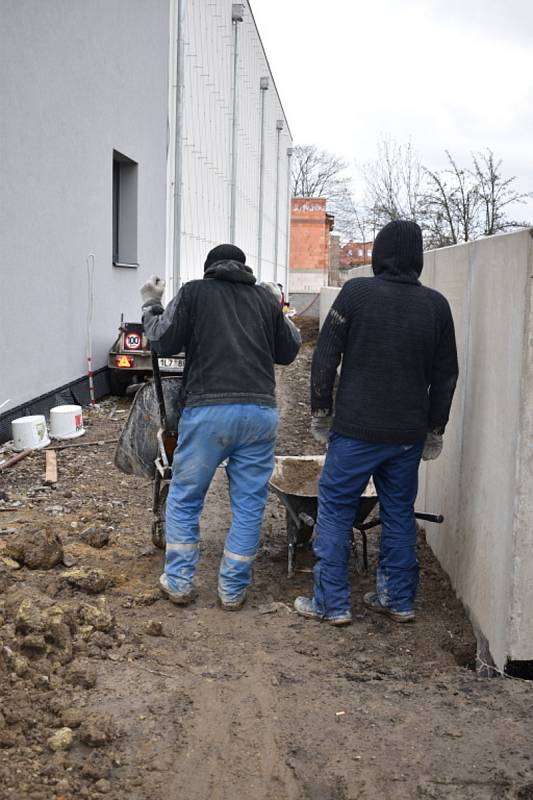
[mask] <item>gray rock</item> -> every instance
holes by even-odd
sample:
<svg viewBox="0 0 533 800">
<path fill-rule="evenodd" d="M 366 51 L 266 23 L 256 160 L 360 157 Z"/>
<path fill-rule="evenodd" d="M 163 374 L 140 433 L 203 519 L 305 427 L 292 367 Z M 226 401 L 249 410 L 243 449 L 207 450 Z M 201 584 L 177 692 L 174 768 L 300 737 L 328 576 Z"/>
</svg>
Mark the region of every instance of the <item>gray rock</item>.
<svg viewBox="0 0 533 800">
<path fill-rule="evenodd" d="M 80 535 L 80 539 L 92 547 L 98 549 L 104 547 L 109 543 L 110 537 L 108 530 L 99 529 L 94 527 L 88 527 Z"/>
</svg>

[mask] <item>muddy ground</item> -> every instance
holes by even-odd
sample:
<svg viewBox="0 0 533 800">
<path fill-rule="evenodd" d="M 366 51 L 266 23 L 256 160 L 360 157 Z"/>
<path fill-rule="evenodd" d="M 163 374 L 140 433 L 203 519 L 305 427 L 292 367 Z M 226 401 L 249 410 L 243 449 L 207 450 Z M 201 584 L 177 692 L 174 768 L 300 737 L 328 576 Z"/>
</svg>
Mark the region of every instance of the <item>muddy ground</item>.
<svg viewBox="0 0 533 800">
<path fill-rule="evenodd" d="M 87 447 L 87 442 L 116 439 L 129 403 L 109 398 L 87 414 L 88 431 L 73 447 L 58 450 L 59 480 L 53 488 L 44 484 L 44 453 L 38 452 L 0 476 L 0 799 L 71 800 L 106 797 L 115 800 L 366 800 L 416 798 L 533 799 L 532 684 L 517 680 L 480 678 L 475 671 L 475 642 L 465 614 L 420 533 L 421 584 L 415 625 L 402 627 L 364 611 L 360 595 L 372 586 L 372 575 L 352 569 L 354 624 L 343 630 L 299 618 L 290 611 L 295 596 L 311 592 L 311 574 L 306 570 L 286 578 L 285 515 L 274 496 L 269 500 L 249 604 L 239 613 L 222 612 L 216 605 L 216 575 L 229 515 L 224 472 L 220 470 L 210 492 L 202 520 L 202 556 L 198 579 L 199 596 L 192 608 L 178 609 L 160 597 L 157 587 L 163 556 L 150 542 L 151 487 L 147 482 L 119 474 L 113 467 L 113 443 Z M 308 433 L 307 386 L 311 349 L 306 345 L 296 364 L 279 372 L 281 420 L 278 453 L 293 455 L 321 452 Z M 377 535 L 372 534 L 370 559 L 373 570 Z M 308 571 L 311 560 L 304 553 L 299 565 Z"/>
</svg>

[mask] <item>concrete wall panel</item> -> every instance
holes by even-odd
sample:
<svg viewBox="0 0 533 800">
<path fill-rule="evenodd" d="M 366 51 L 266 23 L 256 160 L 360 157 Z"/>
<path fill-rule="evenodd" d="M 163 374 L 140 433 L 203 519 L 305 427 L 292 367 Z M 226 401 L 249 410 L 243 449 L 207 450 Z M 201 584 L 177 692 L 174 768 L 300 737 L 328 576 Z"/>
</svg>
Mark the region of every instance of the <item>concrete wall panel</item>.
<svg viewBox="0 0 533 800">
<path fill-rule="evenodd" d="M 528 278 L 525 302 L 524 333 L 520 419 L 520 430 L 516 449 L 517 457 L 516 491 L 515 498 L 514 521 L 513 595 L 511 601 L 511 622 L 508 645 L 509 657 L 514 660 L 531 660 L 533 656 L 533 461 L 533 295 L 532 287 L 533 271 L 533 238 L 529 237 L 528 246 Z"/>
<path fill-rule="evenodd" d="M 419 507 L 445 515 L 445 523 L 440 526 L 427 525 L 428 540 L 450 575 L 455 574 L 458 552 L 456 539 L 459 526 L 459 503 L 461 475 L 458 465 L 461 461 L 466 364 L 467 359 L 469 280 L 469 247 L 451 248 L 425 253 L 422 281 L 438 290 L 447 297 L 453 310 L 459 361 L 460 374 L 444 444 L 446 454 L 437 460 L 423 465 L 420 471 L 424 493 L 419 492 Z"/>
<path fill-rule="evenodd" d="M 529 238 L 527 233 L 498 237 L 471 245 L 471 271 L 468 350 L 465 380 L 460 506 L 460 556 L 453 582 L 489 643 L 492 656 L 500 669 L 504 666 L 507 647 L 509 606 L 512 589 L 513 557 L 513 517 L 516 488 L 516 452 L 519 427 L 525 296 L 527 281 L 527 246 Z"/>
</svg>

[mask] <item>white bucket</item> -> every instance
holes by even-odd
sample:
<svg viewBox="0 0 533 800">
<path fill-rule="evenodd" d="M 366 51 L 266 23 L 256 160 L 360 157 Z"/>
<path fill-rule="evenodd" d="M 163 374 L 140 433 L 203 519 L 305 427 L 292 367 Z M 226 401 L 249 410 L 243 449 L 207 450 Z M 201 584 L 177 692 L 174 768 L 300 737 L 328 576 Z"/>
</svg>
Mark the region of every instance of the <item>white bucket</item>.
<svg viewBox="0 0 533 800">
<path fill-rule="evenodd" d="M 50 444 L 50 440 L 44 415 L 32 415 L 14 419 L 11 424 L 15 451 L 22 451 L 28 449 L 40 449 Z"/>
<path fill-rule="evenodd" d="M 56 439 L 67 439 L 76 438 L 83 435 L 85 432 L 83 425 L 82 407 L 78 405 L 62 405 L 51 409 L 50 414 L 50 432 L 52 437 Z"/>
</svg>

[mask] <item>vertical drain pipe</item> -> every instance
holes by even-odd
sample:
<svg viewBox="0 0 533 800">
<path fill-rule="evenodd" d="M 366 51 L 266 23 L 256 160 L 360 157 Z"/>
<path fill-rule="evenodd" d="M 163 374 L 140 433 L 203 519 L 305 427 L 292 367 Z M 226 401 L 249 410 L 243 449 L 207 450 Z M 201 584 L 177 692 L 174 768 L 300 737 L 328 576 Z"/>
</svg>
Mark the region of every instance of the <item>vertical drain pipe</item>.
<svg viewBox="0 0 533 800">
<path fill-rule="evenodd" d="M 260 132 L 260 154 L 259 177 L 258 225 L 257 258 L 257 279 L 261 282 L 262 262 L 263 226 L 264 200 L 264 168 L 265 132 L 264 128 L 265 118 L 265 100 L 266 92 L 269 87 L 269 77 L 260 77 L 261 107 Z"/>
<path fill-rule="evenodd" d="M 232 103 L 232 127 L 231 150 L 231 184 L 230 207 L 230 243 L 235 244 L 236 212 L 236 192 L 237 170 L 237 132 L 238 110 L 237 70 L 238 64 L 238 31 L 239 23 L 243 22 L 244 4 L 240 3 L 232 3 L 232 10 L 233 40 L 233 80 Z"/>
<path fill-rule="evenodd" d="M 292 194 L 291 177 L 291 161 L 293 153 L 293 148 L 288 146 L 287 151 L 287 205 L 286 210 L 287 234 L 285 260 L 285 274 L 284 293 L 287 300 L 289 299 L 289 273 L 290 251 L 291 218 L 291 198 Z"/>
<path fill-rule="evenodd" d="M 277 120 L 276 125 L 277 136 L 276 159 L 276 174 L 275 225 L 274 254 L 274 281 L 278 283 L 278 256 L 279 234 L 279 170 L 279 162 L 280 140 L 281 132 L 283 128 L 283 120 Z"/>
<path fill-rule="evenodd" d="M 183 178 L 183 105 L 184 83 L 184 34 L 185 0 L 178 0 L 177 13 L 176 79 L 176 113 L 174 153 L 174 180 L 173 207 L 174 211 L 173 230 L 173 294 L 179 291 L 181 278 L 181 238 L 182 216 Z"/>
</svg>

